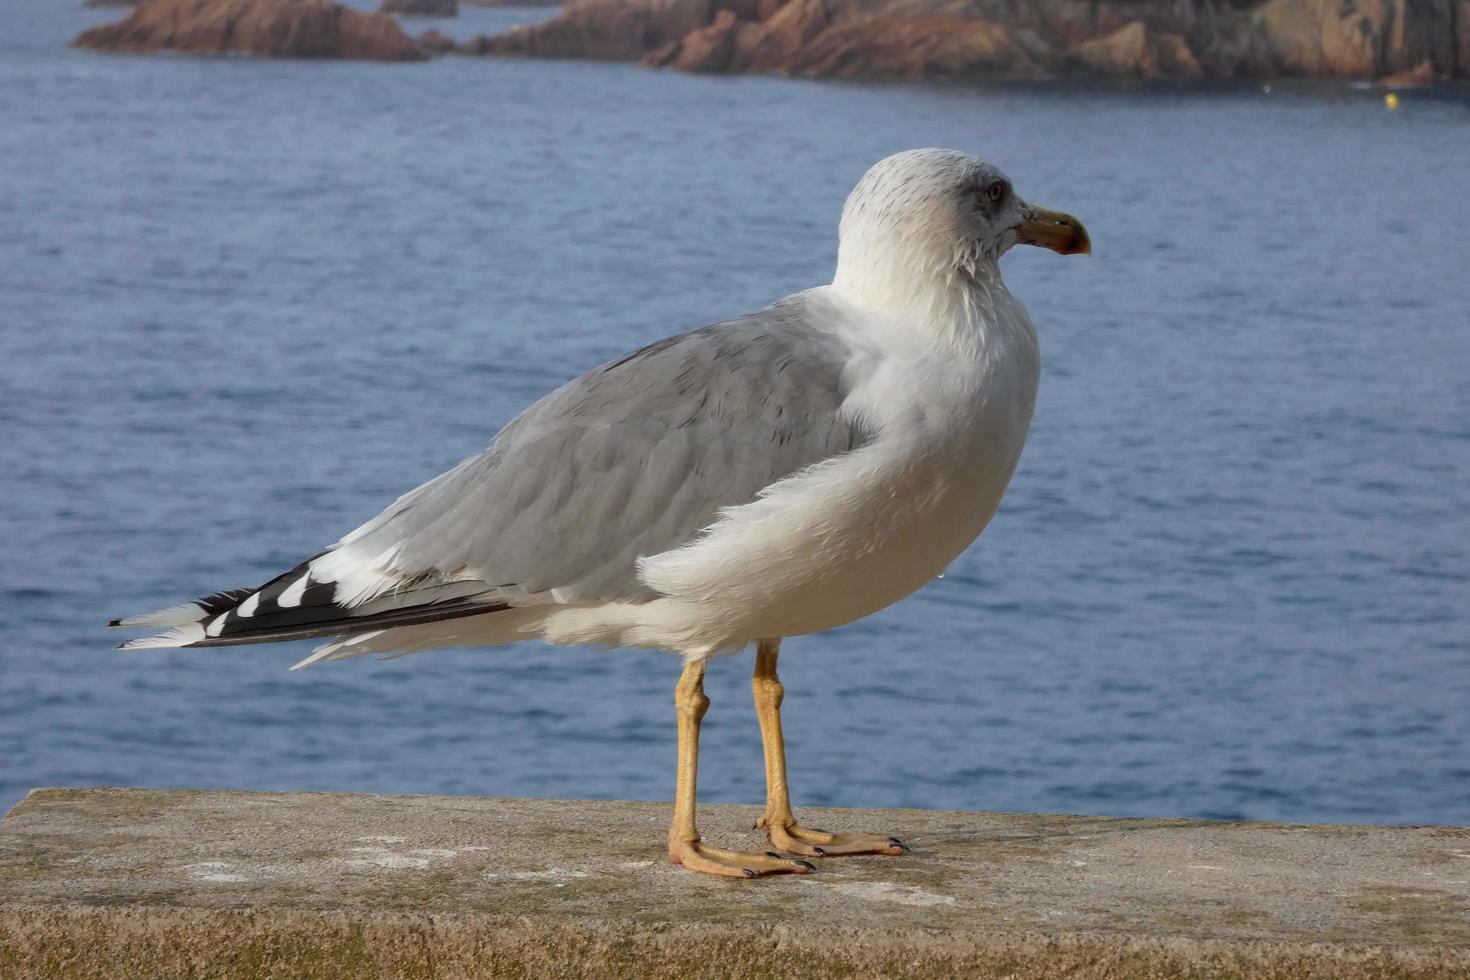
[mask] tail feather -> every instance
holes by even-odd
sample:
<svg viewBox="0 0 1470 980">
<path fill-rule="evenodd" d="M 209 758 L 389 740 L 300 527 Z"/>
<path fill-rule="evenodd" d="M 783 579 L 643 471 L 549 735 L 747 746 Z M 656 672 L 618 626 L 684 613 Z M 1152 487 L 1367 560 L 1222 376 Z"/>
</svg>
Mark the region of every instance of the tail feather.
<svg viewBox="0 0 1470 980">
<path fill-rule="evenodd" d="M 280 642 L 299 639 L 342 636 L 486 614 L 510 608 L 498 589 L 480 580 L 448 577 L 438 573 L 413 576 L 393 575 L 393 583 L 363 602 L 361 588 L 344 597 L 340 585 L 315 567 L 319 554 L 256 589 L 233 589 L 153 613 L 110 621 L 109 626 L 171 627 L 160 634 L 138 638 L 122 644 L 120 649 L 195 648 Z"/>
<path fill-rule="evenodd" d="M 194 601 L 177 605 L 146 614 L 113 620 L 106 624 L 110 627 L 166 627 L 181 626 L 199 621 L 236 607 L 241 602 L 257 590 L 240 588 L 210 594 Z"/>
</svg>

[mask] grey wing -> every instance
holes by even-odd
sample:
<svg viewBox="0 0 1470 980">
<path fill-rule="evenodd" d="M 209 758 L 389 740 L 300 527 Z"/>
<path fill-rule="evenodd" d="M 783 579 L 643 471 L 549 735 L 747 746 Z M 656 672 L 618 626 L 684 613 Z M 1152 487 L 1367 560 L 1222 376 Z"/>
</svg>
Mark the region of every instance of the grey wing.
<svg viewBox="0 0 1470 980">
<path fill-rule="evenodd" d="M 856 448 L 868 437 L 860 421 L 845 414 L 847 346 L 823 328 L 819 306 L 807 294 L 799 294 L 750 316 L 666 339 L 585 374 L 540 400 L 503 429 L 488 449 L 405 496 L 331 548 L 256 589 L 231 590 L 112 625 L 174 627 L 163 635 L 135 640 L 125 646 L 205 646 L 268 642 L 422 624 L 542 601 L 643 600 L 655 595 L 637 578 L 636 559 L 684 545 L 713 522 L 721 508 L 752 502 L 765 487 L 812 464 Z"/>
<path fill-rule="evenodd" d="M 636 559 L 683 545 L 711 523 L 721 508 L 751 502 L 761 490 L 787 475 L 860 444 L 865 438 L 859 422 L 844 415 L 846 347 L 821 329 L 800 295 L 748 317 L 669 338 L 589 372 L 541 400 L 507 426 L 486 451 L 408 496 L 342 543 L 365 558 L 391 552 L 394 569 L 410 575 L 430 569 L 450 576 L 471 576 L 502 590 L 507 599 L 553 593 L 558 601 L 649 598 L 652 594 L 636 577 Z"/>
</svg>

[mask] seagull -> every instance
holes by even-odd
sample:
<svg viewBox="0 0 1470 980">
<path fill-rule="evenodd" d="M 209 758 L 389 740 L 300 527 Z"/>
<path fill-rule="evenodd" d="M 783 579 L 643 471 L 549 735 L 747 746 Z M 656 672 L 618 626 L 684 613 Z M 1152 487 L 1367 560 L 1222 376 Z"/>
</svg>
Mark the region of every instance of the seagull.
<svg viewBox="0 0 1470 980">
<path fill-rule="evenodd" d="M 321 638 L 328 640 L 295 667 L 373 653 L 404 654 L 438 647 L 500 645 L 538 636 L 550 643 L 657 649 L 683 655 L 683 671 L 675 688 L 679 758 L 668 857 L 688 870 L 733 877 L 807 873 L 814 858 L 906 852 L 895 836 L 810 829 L 796 822 L 788 791 L 777 663 L 781 640 L 849 624 L 900 600 L 943 572 L 990 522 L 1023 452 L 1041 370 L 1037 335 L 1025 309 L 1003 283 L 998 261 L 1015 244 L 1042 246 L 1061 254 L 1091 253 L 1087 231 L 1075 217 L 1026 204 L 1000 169 L 959 151 L 932 148 L 903 151 L 874 164 L 847 198 L 840 220 L 837 264 L 832 283 L 794 294 L 752 314 L 663 339 L 589 371 L 540 399 L 499 431 L 487 449 L 408 493 L 333 545 L 259 587 L 230 590 L 108 625 L 164 630 L 122 648 L 200 648 Z M 752 689 L 764 746 L 768 801 L 760 822 L 774 851 L 743 853 L 705 844 L 696 827 L 695 806 L 700 725 L 709 705 L 702 681 L 711 656 L 738 652 L 756 644 Z"/>
</svg>

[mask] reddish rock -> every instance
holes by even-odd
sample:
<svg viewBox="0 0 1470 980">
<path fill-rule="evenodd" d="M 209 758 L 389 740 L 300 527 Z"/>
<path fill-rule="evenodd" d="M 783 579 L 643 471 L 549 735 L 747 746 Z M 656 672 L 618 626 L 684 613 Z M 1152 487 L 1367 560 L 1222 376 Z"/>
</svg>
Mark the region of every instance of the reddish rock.
<svg viewBox="0 0 1470 980">
<path fill-rule="evenodd" d="M 1204 72 L 1183 38 L 1175 34 L 1151 32 L 1141 21 L 1134 21 L 1109 35 L 1084 42 L 1068 53 L 1067 63 L 1075 70 L 1107 77 L 1156 79 L 1160 78 L 1195 79 L 1202 77 Z"/>
<path fill-rule="evenodd" d="M 1269 0 L 1259 11 L 1260 22 L 1282 72 L 1287 75 L 1369 77 L 1379 74 L 1374 55 L 1374 36 L 1381 32 L 1383 16 L 1395 0 Z"/>
<path fill-rule="evenodd" d="M 397 61 L 421 59 L 418 48 L 390 16 L 357 12 L 327 0 L 152 0 L 141 5 L 121 21 L 84 32 L 72 42 L 73 46 L 103 51 L 140 53 L 166 50 L 194 54 L 230 53 L 272 57 L 341 58 Z"/>
<path fill-rule="evenodd" d="M 457 17 L 459 12 L 459 0 L 381 0 L 379 8 L 380 13 L 412 17 Z"/>
<path fill-rule="evenodd" d="M 697 71 L 792 71 L 794 62 L 831 23 L 827 8 L 828 0 L 789 0 L 773 8 L 770 0 L 755 4 L 739 3 L 734 7 L 722 4 L 712 23 L 666 44 L 643 58 L 643 64 Z M 764 20 L 742 19 L 742 12 L 756 17 L 766 10 L 775 10 Z"/>
<path fill-rule="evenodd" d="M 1235 22 L 1222 25 L 1206 41 L 1197 53 L 1197 60 L 1206 75 L 1213 78 L 1270 78 L 1278 73 L 1263 35 L 1249 24 Z"/>
<path fill-rule="evenodd" d="M 1454 54 L 1448 41 L 1449 26 L 1457 21 L 1448 0 L 1269 0 L 1257 14 L 1273 58 L 1283 74 L 1322 77 L 1371 78 L 1412 70 L 1428 60 L 1433 74 L 1436 62 L 1445 76 L 1454 73 Z M 1468 38 L 1458 44 L 1460 58 L 1465 58 Z M 1465 31 L 1464 3 L 1458 29 Z"/>
<path fill-rule="evenodd" d="M 1436 75 L 1470 74 L 1470 0 L 1234 0 L 1212 4 L 1197 0 L 787 0 L 576 0 L 552 20 L 475 43 L 481 53 L 636 60 L 694 71 L 774 71 L 829 75 L 1050 75 L 1062 70 L 1118 78 L 1270 77 L 1279 74 L 1379 77 L 1429 62 Z"/>
<path fill-rule="evenodd" d="M 518 28 L 485 40 L 480 45 L 484 54 L 615 60 L 638 60 L 672 42 L 680 41 L 693 31 L 710 24 L 715 17 L 716 7 L 712 0 L 574 0 L 556 17 L 545 23 Z"/>
<path fill-rule="evenodd" d="M 1381 85 L 1397 88 L 1422 87 L 1432 85 L 1435 79 L 1432 64 L 1426 60 L 1413 68 L 1391 74 L 1379 80 Z"/>
<path fill-rule="evenodd" d="M 1068 60 L 1072 67 L 1105 76 L 1126 77 L 1140 75 L 1151 77 L 1156 73 L 1152 65 L 1145 63 L 1149 56 L 1147 30 L 1141 22 L 1135 21 L 1104 37 L 1083 41 L 1069 53 Z"/>
<path fill-rule="evenodd" d="M 129 7 L 135 6 L 146 0 L 86 0 L 81 6 L 88 9 L 107 9 Z"/>
<path fill-rule="evenodd" d="M 732 10 L 725 9 L 719 12 L 711 25 L 691 31 L 685 38 L 644 59 L 651 64 L 667 64 L 682 70 L 694 72 L 726 72 L 732 70 L 737 38 L 741 24 Z"/>
<path fill-rule="evenodd" d="M 1205 74 L 1202 67 L 1191 51 L 1185 39 L 1177 34 L 1162 32 L 1151 32 L 1150 36 L 1152 56 L 1154 60 L 1158 77 L 1189 80 L 1202 78 Z"/>
<path fill-rule="evenodd" d="M 425 56 L 433 57 L 445 54 L 455 50 L 457 45 L 454 39 L 436 29 L 431 29 L 420 35 L 416 40 L 417 47 Z"/>
<path fill-rule="evenodd" d="M 829 0 L 788 0 L 769 17 L 759 24 L 755 31 L 742 31 L 737 44 L 738 54 L 743 63 L 756 70 L 786 70 L 805 48 L 833 23 Z"/>
<path fill-rule="evenodd" d="M 985 21 L 961 21 L 933 18 L 918 20 L 840 24 L 821 33 L 790 62 L 790 71 L 825 77 L 920 77 L 980 75 L 1003 78 L 1030 77 L 1041 73 L 1050 57 L 1049 49 L 1031 35 L 1028 42 L 1009 27 Z"/>
</svg>

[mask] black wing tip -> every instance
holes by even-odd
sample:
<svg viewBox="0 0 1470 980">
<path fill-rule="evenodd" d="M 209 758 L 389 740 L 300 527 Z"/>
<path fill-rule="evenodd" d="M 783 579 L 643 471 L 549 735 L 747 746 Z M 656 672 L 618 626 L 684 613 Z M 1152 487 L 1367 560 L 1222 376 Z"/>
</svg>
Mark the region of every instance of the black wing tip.
<svg viewBox="0 0 1470 980">
<path fill-rule="evenodd" d="M 190 601 L 200 609 L 195 621 L 200 623 L 225 613 L 231 612 L 253 595 L 262 594 L 275 585 L 275 592 L 269 596 L 262 596 L 262 601 L 269 607 L 284 588 L 287 581 L 302 573 L 309 571 L 310 563 L 333 549 L 326 549 L 317 553 L 296 566 L 259 587 L 253 588 L 246 587 L 221 590 L 209 593 Z M 145 617 L 121 617 L 107 621 L 107 628 L 128 627 L 127 619 Z M 141 628 L 148 624 L 135 624 Z"/>
<path fill-rule="evenodd" d="M 475 602 L 469 598 L 405 608 L 359 618 L 345 617 L 231 631 L 227 621 L 225 631 L 218 636 L 212 636 L 186 644 L 181 644 L 179 648 L 204 648 L 294 641 L 301 639 L 344 636 L 372 630 L 383 630 L 501 612 L 511 607 L 506 602 Z"/>
<path fill-rule="evenodd" d="M 201 619 L 211 617 L 230 610 L 238 606 L 246 599 L 258 590 L 250 588 L 236 588 L 215 592 L 192 601 L 202 608 L 204 614 Z"/>
</svg>

